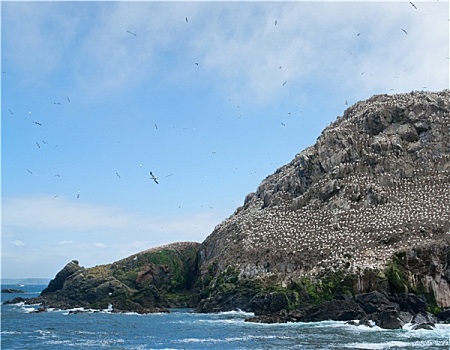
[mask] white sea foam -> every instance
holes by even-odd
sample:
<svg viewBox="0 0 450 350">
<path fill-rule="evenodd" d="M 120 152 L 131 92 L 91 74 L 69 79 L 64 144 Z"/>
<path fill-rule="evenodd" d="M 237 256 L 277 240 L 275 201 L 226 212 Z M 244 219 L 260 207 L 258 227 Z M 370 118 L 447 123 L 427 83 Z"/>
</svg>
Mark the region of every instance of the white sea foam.
<svg viewBox="0 0 450 350">
<path fill-rule="evenodd" d="M 399 348 L 422 349 L 433 349 L 438 347 L 442 347 L 446 346 L 450 348 L 450 340 L 422 340 L 420 341 L 409 342 L 399 341 L 391 341 L 376 343 L 361 342 L 359 343 L 355 342 L 346 344 L 338 345 L 339 348 L 359 349 L 370 350 L 381 350 L 393 348 Z"/>
<path fill-rule="evenodd" d="M 18 335 L 22 334 L 22 332 L 16 331 L 1 331 L 0 334 L 3 335 Z"/>
<path fill-rule="evenodd" d="M 246 312 L 239 309 L 238 310 L 230 311 L 220 312 L 216 314 L 223 315 L 237 315 L 241 316 L 252 317 L 256 315 L 252 312 Z"/>
<path fill-rule="evenodd" d="M 31 313 L 37 310 L 33 307 L 28 307 L 22 306 L 21 308 L 21 312 L 22 311 L 26 313 Z"/>
</svg>

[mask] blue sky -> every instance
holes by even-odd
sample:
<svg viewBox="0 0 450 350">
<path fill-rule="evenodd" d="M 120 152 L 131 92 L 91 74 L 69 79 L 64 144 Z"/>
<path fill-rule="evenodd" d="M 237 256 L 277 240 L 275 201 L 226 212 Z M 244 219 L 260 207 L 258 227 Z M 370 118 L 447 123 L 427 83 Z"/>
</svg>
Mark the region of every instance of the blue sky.
<svg viewBox="0 0 450 350">
<path fill-rule="evenodd" d="M 434 91 L 449 88 L 449 6 L 447 1 L 414 2 L 416 9 L 408 2 L 140 2 L 1 2 L 1 11 L 2 278 L 53 277 L 69 260 L 76 259 L 85 267 L 111 262 L 151 247 L 178 241 L 201 241 L 242 203 L 247 193 L 255 191 L 261 181 L 305 148 L 314 144 L 321 131 L 351 104 L 377 94 L 391 94 L 424 89 Z M 149 177 L 150 170 L 158 179 L 158 185 Z"/>
</svg>

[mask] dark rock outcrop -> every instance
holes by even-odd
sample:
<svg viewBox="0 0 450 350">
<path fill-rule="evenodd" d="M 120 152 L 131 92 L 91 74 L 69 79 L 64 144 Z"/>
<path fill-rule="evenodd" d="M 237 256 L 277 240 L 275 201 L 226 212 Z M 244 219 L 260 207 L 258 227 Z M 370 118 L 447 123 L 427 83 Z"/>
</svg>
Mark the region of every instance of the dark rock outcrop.
<svg viewBox="0 0 450 350">
<path fill-rule="evenodd" d="M 5 289 L 1 289 L 1 293 L 10 294 L 21 294 L 25 293 L 25 291 L 17 289 L 7 288 L 3 288 Z"/>
<path fill-rule="evenodd" d="M 422 297 L 413 294 L 403 295 L 389 295 L 375 291 L 374 292 L 357 295 L 353 297 L 345 297 L 324 302 L 318 305 L 302 307 L 292 311 L 283 310 L 276 312 L 253 317 L 246 319 L 247 322 L 267 323 L 286 322 L 314 322 L 326 320 L 347 321 L 352 324 L 370 326 L 374 324 L 381 328 L 390 329 L 401 329 L 406 323 L 412 323 L 412 329 L 433 329 L 438 321 L 436 317 L 426 311 L 426 305 Z"/>
</svg>

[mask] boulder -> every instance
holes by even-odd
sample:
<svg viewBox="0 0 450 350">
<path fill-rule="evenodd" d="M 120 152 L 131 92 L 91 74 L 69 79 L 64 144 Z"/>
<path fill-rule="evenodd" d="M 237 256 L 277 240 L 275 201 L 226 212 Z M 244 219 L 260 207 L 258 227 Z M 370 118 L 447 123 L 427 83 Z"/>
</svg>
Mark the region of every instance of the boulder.
<svg viewBox="0 0 450 350">
<path fill-rule="evenodd" d="M 50 281 L 49 285 L 41 292 L 41 296 L 50 293 L 55 292 L 62 289 L 63 285 L 67 278 L 76 273 L 85 269 L 79 266 L 79 262 L 77 260 L 73 260 L 66 265 L 55 277 L 54 279 Z"/>
</svg>

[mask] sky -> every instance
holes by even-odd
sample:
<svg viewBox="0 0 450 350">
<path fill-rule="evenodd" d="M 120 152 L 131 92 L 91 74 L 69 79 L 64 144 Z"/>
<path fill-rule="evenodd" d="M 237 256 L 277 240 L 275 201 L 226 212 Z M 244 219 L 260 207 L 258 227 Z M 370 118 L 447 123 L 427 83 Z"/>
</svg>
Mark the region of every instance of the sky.
<svg viewBox="0 0 450 350">
<path fill-rule="evenodd" d="M 45 2 L 1 1 L 1 269 L 3 278 L 53 277 L 68 262 L 76 258 L 85 267 L 109 263 L 150 248 L 178 241 L 202 241 L 243 202 L 246 195 L 256 190 L 261 181 L 315 142 L 322 130 L 354 103 L 377 94 L 391 94 L 422 90 L 437 91 L 449 88 L 449 2 L 440 0 L 421 2 L 360 1 L 218 2 Z"/>
</svg>

